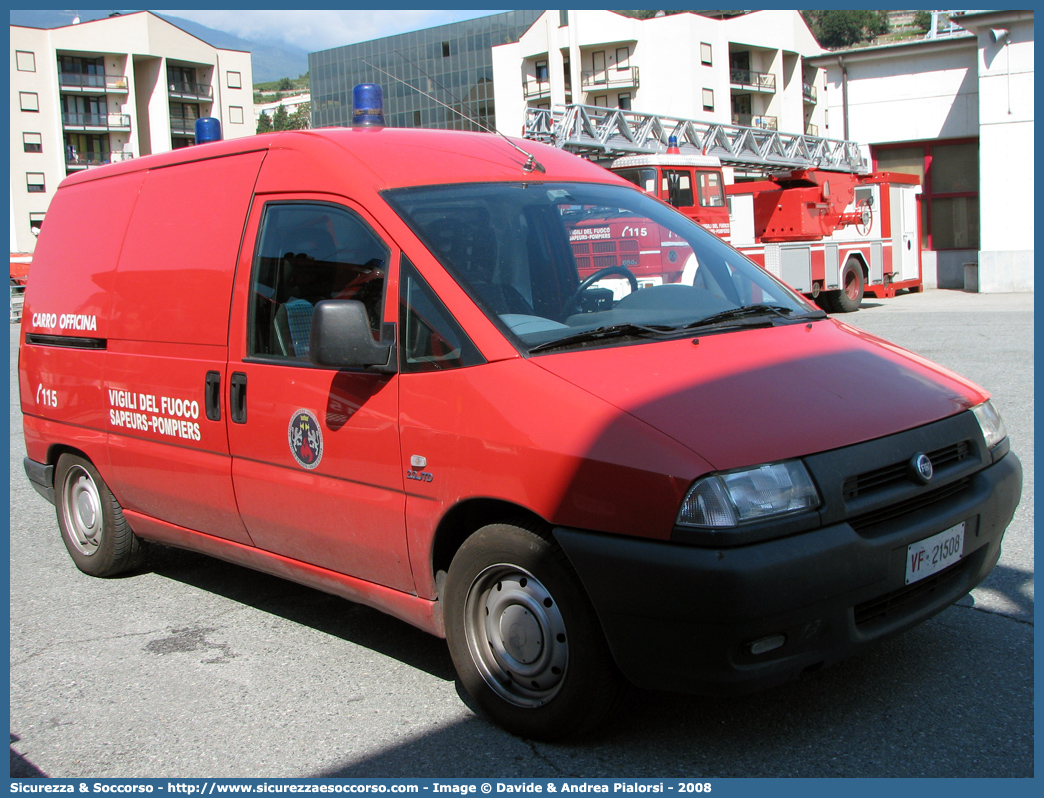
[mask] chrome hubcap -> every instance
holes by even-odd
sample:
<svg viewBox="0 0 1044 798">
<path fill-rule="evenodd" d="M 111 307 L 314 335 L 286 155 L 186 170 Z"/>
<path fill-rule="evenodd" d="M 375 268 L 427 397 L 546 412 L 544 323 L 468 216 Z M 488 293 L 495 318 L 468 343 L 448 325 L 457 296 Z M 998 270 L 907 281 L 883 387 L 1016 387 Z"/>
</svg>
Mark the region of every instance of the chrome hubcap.
<svg viewBox="0 0 1044 798">
<path fill-rule="evenodd" d="M 465 608 L 468 647 L 484 680 L 500 697 L 517 706 L 537 707 L 552 699 L 561 687 L 568 663 L 568 642 L 564 620 L 556 602 L 546 588 L 528 572 L 515 566 L 500 564 L 485 569 L 474 581 L 467 597 Z"/>
<path fill-rule="evenodd" d="M 88 472 L 79 466 L 73 466 L 66 475 L 64 490 L 64 519 L 71 543 L 81 554 L 89 556 L 97 551 L 100 543 L 102 523 L 101 501 L 97 486 Z"/>
</svg>

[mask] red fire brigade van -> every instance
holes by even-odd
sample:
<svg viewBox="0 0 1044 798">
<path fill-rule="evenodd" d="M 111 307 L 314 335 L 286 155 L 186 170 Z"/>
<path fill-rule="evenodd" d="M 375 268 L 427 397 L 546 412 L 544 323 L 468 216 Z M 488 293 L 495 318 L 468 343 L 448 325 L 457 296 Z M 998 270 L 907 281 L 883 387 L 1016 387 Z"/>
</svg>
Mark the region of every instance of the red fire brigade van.
<svg viewBox="0 0 1044 798">
<path fill-rule="evenodd" d="M 992 570 L 1021 491 L 1021 468 L 987 392 L 953 373 L 833 319 L 683 215 L 601 168 L 554 148 L 485 134 L 369 127 L 279 133 L 212 143 L 78 173 L 61 183 L 42 227 L 25 304 L 18 369 L 29 478 L 56 506 L 61 535 L 75 564 L 88 575 L 111 576 L 139 567 L 150 543 L 184 547 L 290 579 L 379 609 L 446 639 L 462 684 L 489 716 L 515 733 L 547 740 L 589 728 L 611 710 L 622 685 L 714 691 L 764 688 L 841 658 L 934 615 L 964 595 Z M 594 286 L 605 269 L 582 268 L 577 243 L 597 243 L 585 221 L 618 217 L 679 244 L 700 274 L 692 285 L 640 283 L 627 264 L 607 266 L 630 286 L 619 293 Z"/>
</svg>

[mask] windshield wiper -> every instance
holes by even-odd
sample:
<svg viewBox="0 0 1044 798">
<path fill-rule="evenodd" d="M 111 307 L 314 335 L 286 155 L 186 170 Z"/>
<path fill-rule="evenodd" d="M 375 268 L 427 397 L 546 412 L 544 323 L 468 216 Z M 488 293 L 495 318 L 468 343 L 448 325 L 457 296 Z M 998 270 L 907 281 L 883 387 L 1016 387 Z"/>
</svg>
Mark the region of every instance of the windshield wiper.
<svg viewBox="0 0 1044 798">
<path fill-rule="evenodd" d="M 677 333 L 679 328 L 663 325 L 648 326 L 631 323 L 621 323 L 576 333 L 563 338 L 539 344 L 530 348 L 530 353 L 534 353 L 587 342 L 627 336 L 648 336 L 659 337 Z"/>
<path fill-rule="evenodd" d="M 790 320 L 805 319 L 816 319 L 825 318 L 826 314 L 822 311 L 815 311 L 794 315 L 791 308 L 783 306 L 760 303 L 726 310 L 685 325 L 684 329 L 694 329 L 749 318 L 771 315 Z"/>
</svg>

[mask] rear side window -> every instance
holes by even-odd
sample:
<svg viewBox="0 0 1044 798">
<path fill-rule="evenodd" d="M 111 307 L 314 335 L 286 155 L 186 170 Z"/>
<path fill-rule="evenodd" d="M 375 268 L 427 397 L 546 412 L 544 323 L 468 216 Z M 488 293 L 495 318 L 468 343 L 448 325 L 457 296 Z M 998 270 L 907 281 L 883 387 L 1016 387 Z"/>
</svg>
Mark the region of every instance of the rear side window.
<svg viewBox="0 0 1044 798">
<path fill-rule="evenodd" d="M 265 209 L 254 265 L 251 289 L 249 354 L 307 361 L 312 314 L 316 303 L 325 300 L 349 299 L 363 302 L 375 340 L 379 339 L 383 308 L 386 271 L 390 252 L 388 246 L 357 214 L 343 207 L 321 203 L 273 203 Z"/>
</svg>

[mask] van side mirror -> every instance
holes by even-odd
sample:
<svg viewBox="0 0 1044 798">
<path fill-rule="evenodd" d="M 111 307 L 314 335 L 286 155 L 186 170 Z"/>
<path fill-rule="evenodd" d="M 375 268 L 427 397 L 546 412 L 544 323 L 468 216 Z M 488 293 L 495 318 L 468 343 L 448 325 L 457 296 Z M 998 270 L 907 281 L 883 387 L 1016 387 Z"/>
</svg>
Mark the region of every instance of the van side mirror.
<svg viewBox="0 0 1044 798">
<path fill-rule="evenodd" d="M 357 300 L 323 300 L 315 306 L 311 321 L 309 358 L 312 363 L 319 366 L 342 368 L 372 367 L 374 371 L 389 372 L 397 371 L 392 355 L 392 345 L 374 341 L 365 306 Z"/>
</svg>

